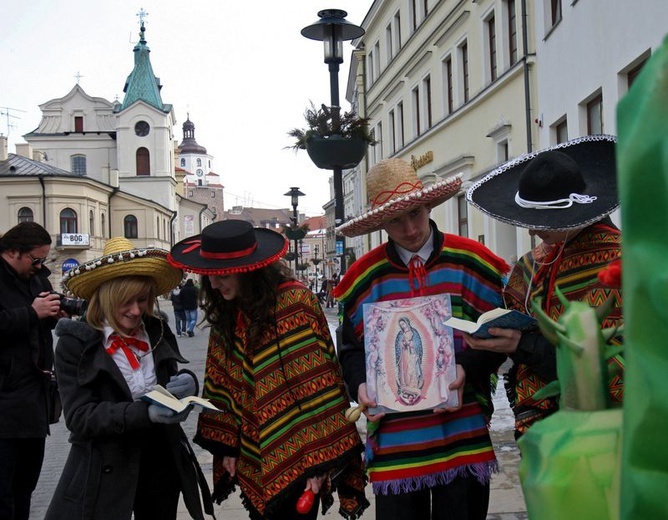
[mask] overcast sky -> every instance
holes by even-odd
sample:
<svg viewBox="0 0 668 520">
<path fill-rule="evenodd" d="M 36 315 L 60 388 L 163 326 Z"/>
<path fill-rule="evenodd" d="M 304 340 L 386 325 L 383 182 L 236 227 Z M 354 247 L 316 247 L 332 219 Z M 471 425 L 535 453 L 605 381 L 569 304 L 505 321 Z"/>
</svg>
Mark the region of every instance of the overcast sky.
<svg viewBox="0 0 668 520">
<path fill-rule="evenodd" d="M 305 151 L 295 152 L 283 148 L 291 143 L 286 131 L 303 125 L 303 112 L 311 99 L 317 104 L 330 102 L 329 73 L 323 58 L 323 43 L 304 38 L 299 31 L 317 20 L 317 11 L 332 7 L 348 11 L 347 20 L 360 26 L 373 0 L 142 0 L 121 0 L 112 3 L 89 0 L 24 0 L 20 2 L 3 1 L 0 37 L 0 133 L 9 136 L 9 152 L 14 154 L 16 142 L 24 142 L 21 136 L 37 128 L 41 115 L 38 105 L 66 95 L 78 81 L 87 94 L 109 100 L 123 99 L 123 85 L 133 66 L 133 48 L 138 39 L 140 7 L 146 11 L 146 33 L 154 74 L 160 78 L 162 102 L 173 105 L 176 118 L 175 137 L 182 141 L 182 125 L 189 112 L 197 140 L 213 157 L 213 171 L 221 175 L 225 191 L 225 206 L 238 205 L 272 208 L 290 208 L 290 199 L 282 195 L 295 185 L 307 196 L 300 198 L 299 210 L 310 215 L 323 214 L 322 206 L 330 199 L 328 178 L 332 172 L 315 168 Z M 345 94 L 352 45 L 346 41 L 339 79 L 342 108 L 349 109 Z"/>
</svg>

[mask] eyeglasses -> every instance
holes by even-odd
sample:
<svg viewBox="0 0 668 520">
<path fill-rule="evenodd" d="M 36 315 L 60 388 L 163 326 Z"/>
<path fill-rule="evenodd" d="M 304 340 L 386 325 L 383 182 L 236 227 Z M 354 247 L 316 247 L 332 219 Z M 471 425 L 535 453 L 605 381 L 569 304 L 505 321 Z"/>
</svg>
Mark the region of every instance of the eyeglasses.
<svg viewBox="0 0 668 520">
<path fill-rule="evenodd" d="M 42 258 L 38 258 L 34 257 L 29 253 L 27 253 L 27 254 L 31 260 L 31 265 L 36 267 L 38 265 L 43 265 L 47 262 L 48 258 L 46 257 Z"/>
</svg>

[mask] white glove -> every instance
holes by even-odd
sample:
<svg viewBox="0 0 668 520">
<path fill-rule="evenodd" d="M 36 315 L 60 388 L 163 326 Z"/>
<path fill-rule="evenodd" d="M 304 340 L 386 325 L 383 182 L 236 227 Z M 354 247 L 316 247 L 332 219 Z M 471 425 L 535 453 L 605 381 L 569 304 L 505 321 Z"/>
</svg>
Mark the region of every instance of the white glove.
<svg viewBox="0 0 668 520">
<path fill-rule="evenodd" d="M 175 411 L 163 406 L 155 404 L 148 405 L 148 413 L 150 421 L 154 423 L 167 424 L 174 424 L 182 422 L 186 420 L 193 406 L 189 406 L 181 412 L 177 413 Z"/>
<path fill-rule="evenodd" d="M 190 396 L 195 394 L 197 390 L 197 384 L 193 377 L 188 373 L 181 373 L 177 375 L 171 376 L 169 381 L 166 385 L 166 389 L 176 397 L 179 399 Z"/>
</svg>

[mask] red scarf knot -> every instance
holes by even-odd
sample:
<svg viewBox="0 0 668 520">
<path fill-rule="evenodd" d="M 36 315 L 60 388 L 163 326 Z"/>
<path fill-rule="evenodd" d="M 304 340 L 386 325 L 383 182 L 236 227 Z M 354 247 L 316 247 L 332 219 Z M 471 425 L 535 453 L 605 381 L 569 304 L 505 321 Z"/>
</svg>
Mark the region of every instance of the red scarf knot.
<svg viewBox="0 0 668 520">
<path fill-rule="evenodd" d="M 143 352 L 149 352 L 149 344 L 134 337 L 123 337 L 113 334 L 108 337 L 112 340 L 111 344 L 106 350 L 109 355 L 113 355 L 119 348 L 125 355 L 130 364 L 131 368 L 135 370 L 139 369 L 140 365 L 138 357 L 129 346 L 132 346 Z"/>
<path fill-rule="evenodd" d="M 415 254 L 411 258 L 408 265 L 409 269 L 409 284 L 411 288 L 411 297 L 419 296 L 423 296 L 423 290 L 426 285 L 427 272 L 425 268 L 422 260 L 419 255 Z"/>
</svg>

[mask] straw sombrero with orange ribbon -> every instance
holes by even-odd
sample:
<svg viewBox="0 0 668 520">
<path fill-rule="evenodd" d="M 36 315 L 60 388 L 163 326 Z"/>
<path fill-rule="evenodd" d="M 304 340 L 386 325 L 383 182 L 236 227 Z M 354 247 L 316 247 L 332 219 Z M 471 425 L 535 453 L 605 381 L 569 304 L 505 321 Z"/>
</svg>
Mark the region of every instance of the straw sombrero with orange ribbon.
<svg viewBox="0 0 668 520">
<path fill-rule="evenodd" d="M 375 231 L 382 228 L 385 222 L 401 214 L 423 205 L 428 205 L 432 208 L 444 202 L 456 194 L 461 189 L 461 174 L 425 187 L 419 178 L 415 169 L 411 164 L 401 159 L 394 158 L 382 161 L 373 166 L 367 173 L 367 192 L 371 209 L 363 214 L 348 221 L 337 228 L 337 232 L 349 237 L 357 236 Z"/>
<path fill-rule="evenodd" d="M 166 294 L 179 284 L 183 278 L 183 272 L 167 263 L 168 251 L 154 247 L 137 248 L 127 239 L 123 237 L 115 237 L 109 239 L 105 244 L 102 256 L 71 269 L 66 274 L 63 279 L 63 284 L 68 291 L 80 298 L 88 300 L 103 283 L 109 280 L 124 276 L 144 276 L 152 278 L 155 282 L 157 295 Z"/>
</svg>

